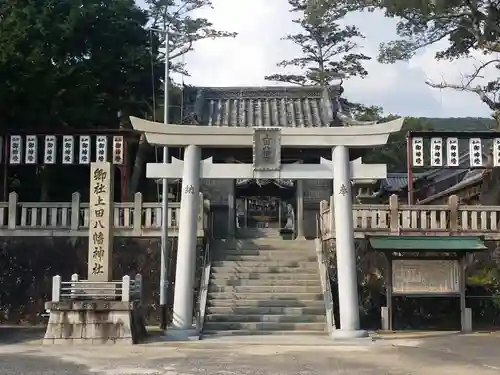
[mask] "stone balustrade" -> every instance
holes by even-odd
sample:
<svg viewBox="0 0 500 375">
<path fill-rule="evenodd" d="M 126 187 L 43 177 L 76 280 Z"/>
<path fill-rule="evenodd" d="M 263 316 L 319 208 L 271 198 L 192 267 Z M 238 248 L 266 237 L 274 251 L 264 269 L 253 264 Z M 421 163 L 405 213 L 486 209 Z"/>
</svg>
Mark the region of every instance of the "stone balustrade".
<svg viewBox="0 0 500 375">
<path fill-rule="evenodd" d="M 13 191 L 9 196 L 8 202 L 0 202 L 0 236 L 74 236 L 79 237 L 88 236 L 89 217 L 90 217 L 89 203 L 81 202 L 80 193 L 73 193 L 71 202 L 19 202 L 17 194 Z M 136 193 L 133 202 L 120 202 L 114 203 L 114 230 L 113 235 L 121 237 L 161 237 L 161 224 L 162 210 L 160 202 L 143 202 L 142 193 Z M 168 210 L 169 236 L 178 237 L 178 225 L 180 210 L 180 202 L 169 202 Z M 208 224 L 210 206 L 200 193 L 200 207 L 198 219 L 198 236 L 203 237 Z"/>
<path fill-rule="evenodd" d="M 454 195 L 449 197 L 448 204 L 438 205 L 415 205 L 399 204 L 397 195 L 392 195 L 388 204 L 353 204 L 353 224 L 356 238 L 362 238 L 366 235 L 412 235 L 480 235 L 489 240 L 500 240 L 500 206 L 462 205 L 458 204 L 458 197 Z M 335 219 L 332 213 L 333 201 L 331 197 L 330 202 L 324 201 L 320 202 L 320 211 L 323 239 L 335 238 Z"/>
</svg>

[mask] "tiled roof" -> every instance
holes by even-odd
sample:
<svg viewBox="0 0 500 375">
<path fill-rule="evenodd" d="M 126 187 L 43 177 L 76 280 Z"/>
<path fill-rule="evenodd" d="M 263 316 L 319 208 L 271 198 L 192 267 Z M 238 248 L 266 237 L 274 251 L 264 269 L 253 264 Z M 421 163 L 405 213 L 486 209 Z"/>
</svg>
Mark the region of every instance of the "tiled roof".
<svg viewBox="0 0 500 375">
<path fill-rule="evenodd" d="M 391 192 L 398 191 L 405 189 L 408 185 L 408 178 L 407 173 L 400 173 L 394 172 L 396 173 L 388 173 L 387 178 L 381 181 L 381 188 L 385 191 Z M 426 176 L 426 173 L 418 173 L 412 175 L 413 181 L 415 181 Z"/>
<path fill-rule="evenodd" d="M 265 126 L 292 127 L 320 127 L 341 126 L 342 122 L 335 115 L 343 102 L 339 98 L 342 88 L 338 86 L 333 86 L 327 89 L 313 86 L 298 87 L 290 86 L 274 86 L 272 87 L 185 87 L 184 92 L 184 123 L 192 123 L 210 126 L 231 126 L 242 127 Z"/>
<path fill-rule="evenodd" d="M 419 204 L 426 204 L 433 201 L 438 198 L 448 195 L 461 189 L 477 183 L 482 181 L 483 175 L 483 170 L 470 170 L 466 175 L 461 182 L 455 184 L 447 189 L 437 193 L 420 201 Z"/>
</svg>

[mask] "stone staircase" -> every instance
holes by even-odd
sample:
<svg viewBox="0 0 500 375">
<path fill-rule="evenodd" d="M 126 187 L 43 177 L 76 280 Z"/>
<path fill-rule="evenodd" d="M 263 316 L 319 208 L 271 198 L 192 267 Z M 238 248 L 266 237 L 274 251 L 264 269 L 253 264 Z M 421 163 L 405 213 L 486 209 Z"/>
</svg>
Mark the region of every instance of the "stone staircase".
<svg viewBox="0 0 500 375">
<path fill-rule="evenodd" d="M 213 246 L 211 274 L 209 286 L 203 334 L 325 334 L 325 311 L 316 255 L 313 241 L 299 240 L 289 241 L 283 240 L 278 237 L 271 236 L 262 238 L 243 238 L 235 240 L 219 240 Z"/>
</svg>

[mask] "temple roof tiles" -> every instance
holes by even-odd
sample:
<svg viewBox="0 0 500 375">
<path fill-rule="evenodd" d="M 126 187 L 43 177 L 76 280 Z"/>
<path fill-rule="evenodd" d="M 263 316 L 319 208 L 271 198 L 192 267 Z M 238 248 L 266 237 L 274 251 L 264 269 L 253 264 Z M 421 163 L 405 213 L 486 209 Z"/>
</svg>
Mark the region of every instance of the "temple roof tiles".
<svg viewBox="0 0 500 375">
<path fill-rule="evenodd" d="M 188 123 L 211 126 L 249 127 L 259 126 L 280 127 L 320 127 L 343 126 L 343 122 L 336 114 L 342 111 L 346 101 L 339 98 L 342 91 L 341 86 L 332 86 L 324 89 L 317 86 L 271 86 L 269 87 L 186 87 L 184 91 L 184 123 Z"/>
</svg>

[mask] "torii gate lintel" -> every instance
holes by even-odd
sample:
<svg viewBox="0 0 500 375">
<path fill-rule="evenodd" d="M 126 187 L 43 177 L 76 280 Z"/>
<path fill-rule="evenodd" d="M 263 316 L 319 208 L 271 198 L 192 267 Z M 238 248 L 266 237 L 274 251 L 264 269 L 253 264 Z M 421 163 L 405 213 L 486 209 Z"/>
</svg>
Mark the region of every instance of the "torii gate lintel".
<svg viewBox="0 0 500 375">
<path fill-rule="evenodd" d="M 253 164 L 235 163 L 213 163 L 213 157 L 200 161 L 200 179 L 292 179 L 304 180 L 313 179 L 333 179 L 333 161 L 321 158 L 320 164 L 282 164 L 279 170 L 269 170 L 263 171 L 255 170 Z M 172 163 L 148 163 L 146 173 L 147 178 L 159 179 L 164 178 L 170 179 L 183 178 L 184 161 L 172 157 Z M 386 165 L 380 164 L 363 164 L 360 158 L 350 162 L 350 167 L 351 179 L 356 180 L 364 180 L 385 178 L 387 174 L 387 170 Z"/>
</svg>

